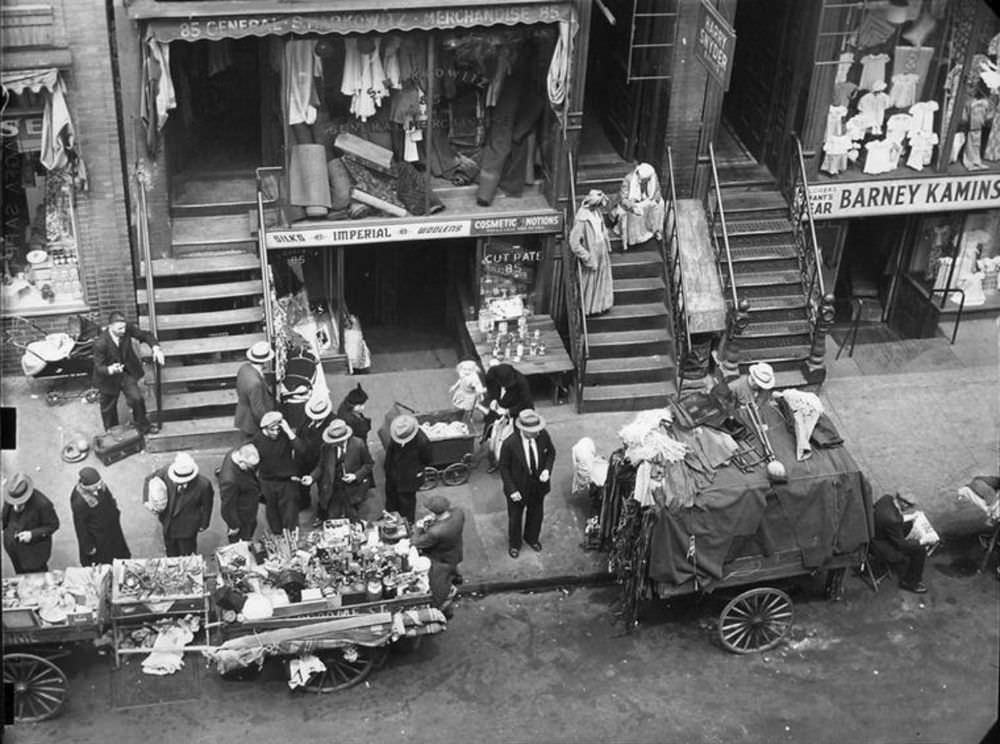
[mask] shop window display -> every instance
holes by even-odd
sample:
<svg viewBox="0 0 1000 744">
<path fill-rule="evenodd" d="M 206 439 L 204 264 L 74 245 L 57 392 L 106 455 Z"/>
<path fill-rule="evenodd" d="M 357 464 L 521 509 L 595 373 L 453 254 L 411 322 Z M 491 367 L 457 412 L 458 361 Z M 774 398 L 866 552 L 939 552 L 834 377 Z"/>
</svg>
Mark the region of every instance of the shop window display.
<svg viewBox="0 0 1000 744">
<path fill-rule="evenodd" d="M 922 218 L 918 227 L 916 244 L 909 265 L 909 275 L 928 290 L 963 289 L 967 306 L 980 305 L 997 299 L 997 274 L 1000 267 L 1000 208 L 961 214 L 948 213 L 931 215 Z M 954 304 L 959 300 L 958 295 L 949 295 L 948 301 Z"/>
<path fill-rule="evenodd" d="M 1000 160 L 1000 118 L 998 102 L 1000 79 L 996 58 L 1000 49 L 1000 22 L 991 29 L 975 27 L 974 4 L 943 0 L 910 0 L 904 3 L 866 4 L 848 14 L 847 33 L 834 63 L 836 67 L 823 138 L 820 171 L 833 177 L 844 173 L 885 174 L 905 168 L 918 172 L 933 166 L 941 146 L 950 149 L 946 164 L 959 163 L 967 170 L 981 170 Z M 965 75 L 963 67 L 972 44 L 972 69 Z M 953 127 L 949 125 L 952 117 L 958 117 Z"/>
<path fill-rule="evenodd" d="M 484 241 L 479 276 L 479 299 L 478 316 L 484 331 L 497 321 L 510 321 L 517 322 L 534 314 L 536 303 L 536 279 L 542 256 L 539 239 L 535 236 L 520 236 L 512 238 L 491 238 Z"/>
</svg>

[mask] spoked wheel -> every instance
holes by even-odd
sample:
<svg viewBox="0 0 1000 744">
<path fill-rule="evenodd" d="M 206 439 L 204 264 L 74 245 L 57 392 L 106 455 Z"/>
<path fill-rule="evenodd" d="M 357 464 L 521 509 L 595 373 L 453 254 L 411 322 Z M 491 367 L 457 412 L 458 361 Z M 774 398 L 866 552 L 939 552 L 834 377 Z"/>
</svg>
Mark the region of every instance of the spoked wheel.
<svg viewBox="0 0 1000 744">
<path fill-rule="evenodd" d="M 100 397 L 100 392 L 95 388 L 90 388 L 85 392 L 84 397 L 85 402 L 92 404 L 97 402 Z"/>
<path fill-rule="evenodd" d="M 68 684 L 66 676 L 58 666 L 46 659 L 32 654 L 18 653 L 4 655 L 3 664 L 3 683 L 12 685 L 14 700 L 13 705 L 15 722 L 36 722 L 46 720 L 59 714 L 68 696 Z"/>
<path fill-rule="evenodd" d="M 365 680 L 384 655 L 387 649 L 380 647 L 347 646 L 329 651 L 317 655 L 326 666 L 326 670 L 315 675 L 305 684 L 304 689 L 317 694 L 334 692 L 352 687 Z"/>
<path fill-rule="evenodd" d="M 744 592 L 728 603 L 721 613 L 719 623 L 719 637 L 724 647 L 731 652 L 742 654 L 768 650 L 776 646 L 791 627 L 793 615 L 792 602 L 786 593 L 773 587 L 759 587 Z"/>
<path fill-rule="evenodd" d="M 46 395 L 45 399 L 48 406 L 52 407 L 60 405 L 63 402 L 64 398 L 63 394 L 58 391 L 49 391 Z"/>
<path fill-rule="evenodd" d="M 422 476 L 422 481 L 418 489 L 422 491 L 433 489 L 438 485 L 439 471 L 430 465 L 424 468 Z"/>
<path fill-rule="evenodd" d="M 441 479 L 445 486 L 457 486 L 468 482 L 470 471 L 469 466 L 463 462 L 457 462 L 447 466 L 441 475 Z"/>
</svg>

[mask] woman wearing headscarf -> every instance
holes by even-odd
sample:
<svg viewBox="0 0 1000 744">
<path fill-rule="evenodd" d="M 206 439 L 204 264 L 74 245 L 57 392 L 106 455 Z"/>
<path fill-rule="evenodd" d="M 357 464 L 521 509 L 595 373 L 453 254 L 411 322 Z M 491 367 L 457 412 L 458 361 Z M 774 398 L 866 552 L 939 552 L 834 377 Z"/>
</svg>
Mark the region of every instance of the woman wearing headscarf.
<svg viewBox="0 0 1000 744">
<path fill-rule="evenodd" d="M 579 260 L 582 284 L 582 296 L 581 300 L 585 315 L 596 315 L 607 311 L 613 306 L 613 284 L 611 264 L 611 247 L 603 211 L 607 204 L 607 196 L 600 190 L 591 190 L 583 199 L 582 205 L 576 214 L 573 227 L 569 237 L 570 248 Z"/>
<path fill-rule="evenodd" d="M 84 467 L 79 471 L 78 480 L 71 493 L 70 502 L 78 543 L 80 565 L 85 566 L 111 563 L 115 558 L 125 559 L 130 558 L 131 554 L 122 530 L 120 511 L 115 499 L 97 471 L 91 467 Z"/>
<path fill-rule="evenodd" d="M 622 239 L 624 250 L 655 250 L 661 237 L 665 215 L 663 201 L 655 169 L 649 163 L 639 163 L 635 169 L 624 177 L 621 185 L 619 206 L 616 210 L 618 217 L 618 226 Z"/>
</svg>

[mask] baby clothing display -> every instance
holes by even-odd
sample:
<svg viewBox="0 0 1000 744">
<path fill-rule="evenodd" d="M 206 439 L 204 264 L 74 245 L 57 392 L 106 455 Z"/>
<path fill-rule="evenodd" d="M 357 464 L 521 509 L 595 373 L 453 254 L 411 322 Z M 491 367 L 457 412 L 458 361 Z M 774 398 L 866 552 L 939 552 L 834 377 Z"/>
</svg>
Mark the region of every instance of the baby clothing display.
<svg viewBox="0 0 1000 744">
<path fill-rule="evenodd" d="M 858 103 L 858 112 L 867 119 L 872 134 L 881 134 L 884 123 L 885 114 L 890 102 L 889 96 L 884 91 L 884 82 L 881 82 L 870 92 L 862 96 Z"/>
<path fill-rule="evenodd" d="M 875 90 L 876 84 L 881 83 L 883 88 L 885 84 L 886 70 L 886 65 L 890 58 L 886 53 L 863 56 L 860 61 L 862 66 L 861 78 L 859 83 L 859 87 L 866 90 Z"/>
<path fill-rule="evenodd" d="M 844 127 L 843 120 L 847 112 L 847 107 L 832 105 L 828 110 L 825 139 L 823 147 L 824 153 L 824 159 L 821 165 L 821 170 L 833 176 L 847 168 L 847 154 L 851 144 L 851 138 L 844 134 Z"/>
<path fill-rule="evenodd" d="M 890 99 L 890 106 L 896 108 L 905 108 L 910 106 L 916 102 L 917 94 L 917 85 L 919 81 L 919 76 L 914 73 L 905 73 L 901 74 L 894 74 L 891 79 L 892 83 L 889 93 Z"/>
<path fill-rule="evenodd" d="M 878 174 L 895 170 L 902 150 L 901 145 L 895 141 L 886 139 L 884 140 L 873 140 L 865 143 L 866 156 L 863 171 L 867 174 Z"/>
<path fill-rule="evenodd" d="M 381 38 L 356 38 L 348 36 L 344 39 L 345 55 L 341 88 L 341 93 L 351 98 L 350 112 L 363 122 L 374 116 L 383 99 L 389 96 L 389 90 L 385 87 L 386 75 L 382 64 L 380 50 Z"/>
<path fill-rule="evenodd" d="M 981 154 L 982 146 L 982 130 L 985 125 L 990 104 L 988 100 L 980 98 L 970 102 L 967 107 L 969 123 L 969 129 L 966 136 L 965 145 L 962 154 L 962 163 L 969 170 L 980 170 L 988 167 L 982 160 Z"/>
</svg>

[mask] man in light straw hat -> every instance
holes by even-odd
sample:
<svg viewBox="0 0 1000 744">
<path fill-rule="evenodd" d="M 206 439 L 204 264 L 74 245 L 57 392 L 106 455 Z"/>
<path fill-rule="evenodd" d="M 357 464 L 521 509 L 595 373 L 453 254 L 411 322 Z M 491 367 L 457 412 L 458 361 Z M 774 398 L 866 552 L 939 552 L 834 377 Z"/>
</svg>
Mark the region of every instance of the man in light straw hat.
<svg viewBox="0 0 1000 744">
<path fill-rule="evenodd" d="M 198 465 L 189 454 L 180 451 L 169 466 L 158 469 L 146 479 L 143 491 L 143 502 L 148 509 L 157 515 L 162 525 L 166 555 L 171 557 L 197 553 L 197 535 L 208 528 L 211 519 L 214 497 L 214 489 L 209 479 L 199 473 Z"/>
<path fill-rule="evenodd" d="M 52 548 L 52 534 L 59 528 L 60 523 L 50 500 L 42 493 L 34 488 L 33 480 L 25 473 L 15 473 L 5 484 L 3 497 L 4 501 L 2 513 L 3 544 L 16 573 L 35 573 L 47 571 Z"/>
<path fill-rule="evenodd" d="M 234 419 L 234 427 L 240 430 L 249 438 L 257 434 L 261 419 L 266 412 L 274 409 L 275 405 L 265 377 L 266 365 L 274 356 L 273 348 L 265 341 L 258 341 L 246 351 L 247 362 L 241 365 L 237 373 L 236 386 L 238 399 Z"/>
<path fill-rule="evenodd" d="M 260 420 L 260 430 L 251 441 L 259 452 L 259 477 L 266 508 L 265 513 L 269 528 L 272 533 L 281 534 L 284 529 L 294 530 L 299 524 L 299 485 L 308 486 L 313 482 L 308 475 L 300 476 L 297 458 L 306 455 L 307 445 L 293 430 L 282 414 L 277 411 L 267 411 Z"/>
<path fill-rule="evenodd" d="M 416 503 L 416 493 L 422 483 L 424 468 L 431 464 L 432 454 L 429 440 L 414 416 L 407 414 L 401 414 L 392 420 L 390 427 L 390 441 L 386 449 L 384 466 L 386 479 L 386 498 L 385 509 L 389 512 L 397 512 L 412 523 L 415 521 Z"/>
<path fill-rule="evenodd" d="M 305 419 L 296 431 L 298 437 L 305 446 L 305 452 L 295 454 L 295 459 L 298 464 L 298 472 L 301 477 L 311 473 L 318 463 L 323 443 L 323 434 L 335 417 L 328 393 L 317 391 L 315 395 L 308 400 L 303 409 Z M 299 496 L 299 510 L 308 509 L 311 505 L 311 485 L 300 483 Z"/>
<path fill-rule="evenodd" d="M 768 363 L 760 362 L 750 366 L 746 375 L 729 383 L 729 389 L 740 405 L 747 405 L 752 401 L 756 403 L 759 408 L 770 400 L 770 392 L 775 386 L 775 377 L 773 369 Z"/>
<path fill-rule="evenodd" d="M 341 419 L 334 419 L 323 433 L 323 444 L 317 465 L 308 477 L 310 482 L 317 482 L 317 496 L 316 519 L 321 522 L 329 518 L 349 518 L 356 521 L 359 517 L 359 509 L 368 496 L 369 482 L 373 461 L 367 446 L 360 438 L 353 436 L 353 430 Z"/>
<path fill-rule="evenodd" d="M 508 512 L 508 553 L 513 558 L 517 558 L 520 552 L 523 526 L 523 540 L 536 551 L 541 551 L 542 547 L 539 538 L 544 510 L 544 498 L 550 489 L 551 472 L 556 454 L 555 448 L 545 426 L 545 420 L 533 409 L 527 409 L 520 412 L 515 422 L 516 432 L 504 440 L 501 449 L 499 465 Z"/>
</svg>

